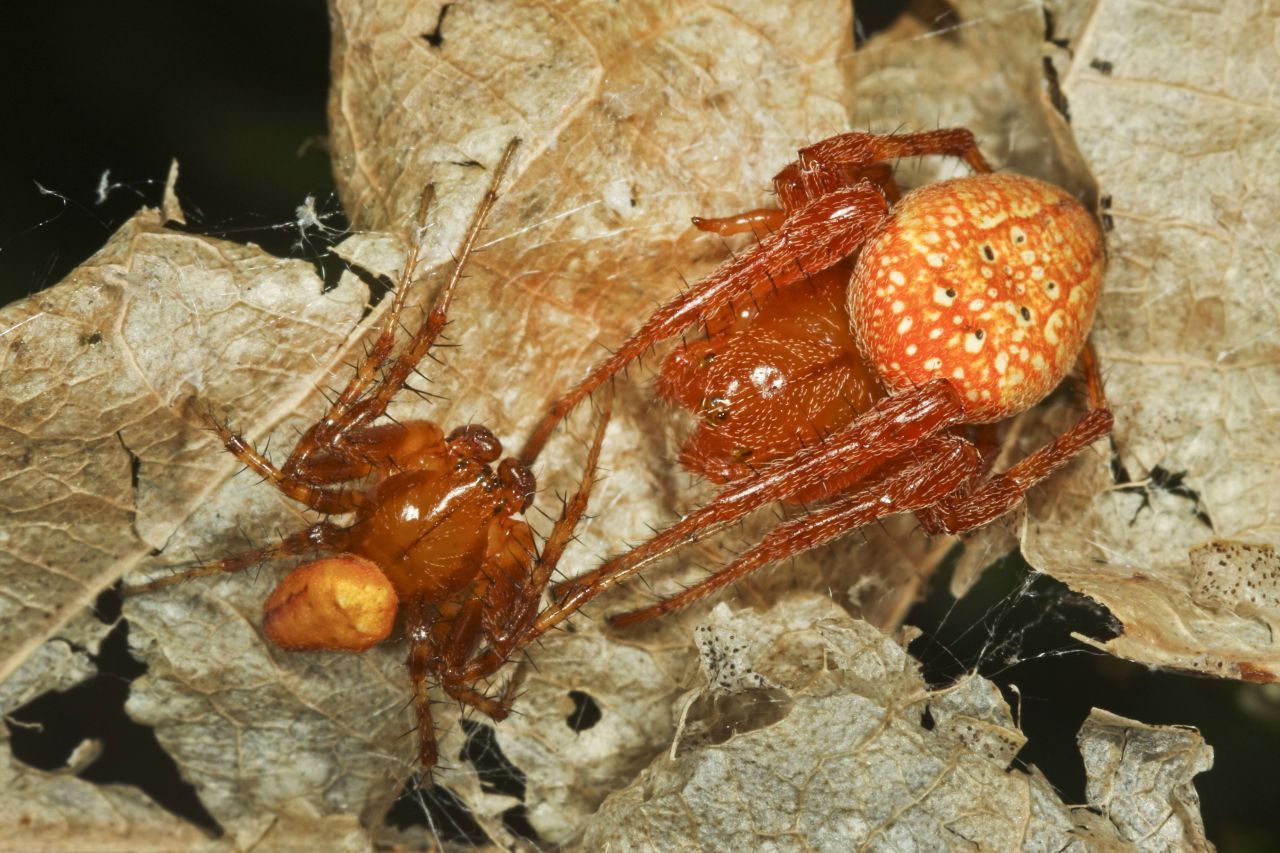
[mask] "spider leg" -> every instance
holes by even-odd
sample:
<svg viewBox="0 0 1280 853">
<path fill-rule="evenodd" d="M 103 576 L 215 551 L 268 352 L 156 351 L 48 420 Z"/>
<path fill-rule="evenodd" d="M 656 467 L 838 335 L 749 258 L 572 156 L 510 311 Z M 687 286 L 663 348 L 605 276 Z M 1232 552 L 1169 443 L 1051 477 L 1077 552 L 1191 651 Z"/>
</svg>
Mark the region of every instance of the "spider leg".
<svg viewBox="0 0 1280 853">
<path fill-rule="evenodd" d="M 508 689 L 504 690 L 501 696 L 496 698 L 487 695 L 481 691 L 469 686 L 464 682 L 460 682 L 449 679 L 443 679 L 441 685 L 449 696 L 484 713 L 492 719 L 499 722 L 507 718 L 510 713 L 510 702 L 514 691 L 509 684 Z"/>
<path fill-rule="evenodd" d="M 349 489 L 324 489 L 317 481 L 282 471 L 238 434 L 232 431 L 224 424 L 209 418 L 210 425 L 226 449 L 280 492 L 286 496 L 318 512 L 329 514 L 340 514 L 353 511 L 361 505 L 365 497 L 361 490 Z"/>
<path fill-rule="evenodd" d="M 436 653 L 436 644 L 433 632 L 436 615 L 421 596 L 415 596 L 406 603 L 406 616 L 409 638 L 409 650 L 407 664 L 411 680 L 419 741 L 419 760 L 422 766 L 429 768 L 435 765 L 438 759 L 438 748 L 435 736 L 430 697 L 428 676 L 434 671 L 432 666 Z"/>
<path fill-rule="evenodd" d="M 970 131 L 957 128 L 918 133 L 884 135 L 858 132 L 842 134 L 823 140 L 800 151 L 798 160 L 783 168 L 774 178 L 774 184 L 784 211 L 791 211 L 831 191 L 832 187 L 850 185 L 860 179 L 867 179 L 881 186 L 890 202 L 895 202 L 902 196 L 892 176 L 890 161 L 910 157 L 937 155 L 961 157 L 975 172 L 990 172 L 991 168 L 982 156 Z"/>
<path fill-rule="evenodd" d="M 1105 398 L 1097 358 L 1091 343 L 1087 343 L 1080 357 L 1084 370 L 1090 409 L 1068 430 L 1014 465 L 1003 473 L 992 477 L 976 489 L 946 496 L 935 505 L 918 511 L 917 516 L 929 532 L 959 533 L 985 525 L 1013 509 L 1023 498 L 1029 489 L 1063 467 L 1078 453 L 1111 431 L 1114 419 Z"/>
<path fill-rule="evenodd" d="M 532 464 L 557 424 L 580 402 L 659 341 L 667 339 L 767 281 L 780 288 L 833 265 L 854 252 L 889 210 L 882 188 L 867 180 L 852 187 L 843 187 L 810 202 L 787 218 L 786 227 L 768 235 L 689 289 L 664 304 L 608 358 L 601 362 L 563 397 L 556 401 L 532 432 L 518 457 L 526 464 Z"/>
<path fill-rule="evenodd" d="M 583 476 L 574 495 L 567 501 L 534 563 L 528 579 L 504 599 L 488 610 L 485 631 L 488 647 L 462 670 L 464 680 L 471 681 L 491 675 L 503 666 L 513 653 L 533 639 L 526 636 L 538 613 L 544 591 L 587 508 L 590 494 L 597 479 L 596 474 L 605 432 L 611 416 L 613 394 L 608 394 L 604 401 L 588 454 Z M 495 617 L 504 614 L 507 618 L 500 624 Z"/>
<path fill-rule="evenodd" d="M 838 187 L 850 186 L 862 180 L 868 180 L 880 186 L 889 202 L 896 203 L 902 194 L 893 176 L 893 166 L 887 162 L 861 162 L 833 160 L 825 161 L 792 162 L 775 175 L 773 183 L 784 212 L 788 214 L 813 199 L 818 198 Z"/>
<path fill-rule="evenodd" d="M 649 607 L 609 617 L 609 623 L 615 627 L 623 627 L 647 621 L 687 605 L 743 577 L 761 566 L 782 560 L 819 546 L 884 516 L 930 506 L 971 480 L 980 469 L 980 456 L 972 444 L 954 435 L 942 434 L 923 440 L 909 457 L 904 457 L 905 465 L 879 481 L 774 528 L 760 542 L 723 568 L 678 594 L 664 599 Z"/>
<path fill-rule="evenodd" d="M 186 570 L 142 584 L 126 588 L 122 595 L 129 596 L 145 593 L 197 578 L 224 573 L 234 573 L 275 558 L 296 555 L 315 550 L 341 551 L 345 545 L 347 530 L 328 522 L 322 522 L 295 533 L 274 544 L 244 551 L 217 561 Z"/>
<path fill-rule="evenodd" d="M 303 464 L 295 466 L 294 473 L 285 468 L 285 474 L 319 485 L 343 483 L 367 477 L 373 470 L 394 471 L 406 466 L 406 461 L 426 455 L 437 455 L 443 451 L 445 435 L 436 424 L 425 420 L 411 420 L 400 423 L 387 423 L 355 428 L 343 433 L 340 440 L 329 446 L 315 446 L 304 458 Z"/>
<path fill-rule="evenodd" d="M 553 593 L 560 600 L 543 611 L 519 640 L 523 645 L 547 632 L 602 592 L 666 555 L 715 533 L 761 507 L 812 489 L 835 472 L 850 482 L 874 473 L 888 462 L 909 452 L 923 441 L 962 420 L 963 402 L 949 381 L 936 380 L 909 392 L 882 399 L 845 429 L 788 459 L 763 465 L 755 475 L 725 487 L 712 501 L 691 513 L 646 542 L 587 573 L 560 584 Z"/>
<path fill-rule="evenodd" d="M 441 686 L 449 696 L 482 712 L 496 721 L 501 721 L 508 716 L 510 709 L 507 693 L 496 699 L 475 688 L 473 682 L 477 679 L 464 677 L 460 675 L 467 658 L 479 643 L 487 583 L 482 581 L 467 595 L 444 640 L 440 645 L 439 655 L 442 662 L 438 672 Z"/>
<path fill-rule="evenodd" d="M 914 157 L 935 155 L 959 157 L 976 172 L 984 173 L 993 171 L 981 153 L 971 132 L 963 128 L 950 128 L 926 132 L 884 135 L 860 132 L 851 132 L 830 137 L 800 150 L 798 161 L 801 170 L 826 169 L 843 166 L 863 169 L 877 163 Z"/>
<path fill-rule="evenodd" d="M 308 456 L 318 450 L 335 446 L 351 428 L 370 423 L 383 415 L 391 400 L 430 350 L 447 323 L 450 304 L 484 222 L 497 199 L 497 189 L 514 156 L 520 140 L 512 139 L 494 168 L 488 189 L 476 209 L 459 250 L 452 274 L 438 293 L 431 310 L 400 354 L 392 361 L 390 355 L 409 285 L 414 280 L 422 250 L 421 234 L 427 210 L 434 192 L 430 186 L 425 191 L 418 215 L 418 233 L 413 243 L 393 301 L 377 341 L 344 390 L 334 401 L 326 415 L 310 428 L 295 448 L 285 466 L 286 471 L 305 470 Z"/>
<path fill-rule="evenodd" d="M 775 208 L 758 208 L 722 217 L 692 217 L 692 223 L 697 229 L 723 236 L 728 236 L 741 233 L 750 233 L 758 235 L 772 233 L 780 228 L 785 218 L 785 212 Z"/>
<path fill-rule="evenodd" d="M 385 372 L 373 394 L 361 403 L 356 422 L 366 423 L 382 415 L 392 399 L 428 352 L 447 322 L 447 317 L 453 294 L 467 263 L 474 251 L 476 241 L 487 217 L 498 198 L 498 188 L 509 167 L 519 143 L 519 139 L 512 139 L 492 173 L 490 183 L 474 214 L 458 253 L 452 274 L 437 296 L 434 304 L 423 323 L 400 354 Z"/>
</svg>

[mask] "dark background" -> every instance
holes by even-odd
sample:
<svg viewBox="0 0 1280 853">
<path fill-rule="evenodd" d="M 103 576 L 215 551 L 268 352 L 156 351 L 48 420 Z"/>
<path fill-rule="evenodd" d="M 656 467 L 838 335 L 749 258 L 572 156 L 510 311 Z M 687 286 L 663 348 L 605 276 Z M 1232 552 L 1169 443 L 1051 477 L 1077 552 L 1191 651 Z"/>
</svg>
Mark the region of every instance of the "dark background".
<svg viewBox="0 0 1280 853">
<path fill-rule="evenodd" d="M 297 231 L 272 226 L 290 222 L 308 194 L 337 209 L 324 139 L 328 62 L 328 17 L 323 0 L 272 0 L 268 2 L 61 2 L 7 4 L 0 22 L 0 71 L 6 87 L 0 174 L 0 302 L 8 302 L 55 283 L 104 243 L 109 234 L 141 204 L 158 205 L 171 158 L 180 160 L 179 192 L 192 225 L 203 231 L 255 242 L 273 251 L 288 253 Z M 97 187 L 107 170 L 115 187 L 102 205 L 97 202 Z"/>
<path fill-rule="evenodd" d="M 282 255 L 292 251 L 294 210 L 311 194 L 325 210 L 338 210 L 324 142 L 328 51 L 327 13 L 321 0 L 156 3 L 125 1 L 11 4 L 0 23 L 0 70 L 7 87 L 0 147 L 0 304 L 54 284 L 89 255 L 141 204 L 157 205 L 170 159 L 181 161 L 180 193 L 193 229 L 254 242 Z M 997 566 L 959 606 L 949 599 L 942 577 L 911 619 L 927 633 L 913 648 L 936 681 L 976 666 L 1005 686 L 1017 684 L 1023 728 L 1033 740 L 1021 757 L 1043 769 L 1070 802 L 1084 801 L 1083 769 L 1074 745 L 1074 734 L 1092 705 L 1147 722 L 1196 725 L 1217 752 L 1215 769 L 1196 780 L 1210 837 L 1224 850 L 1280 849 L 1275 791 L 1280 743 L 1280 689 L 1162 674 L 1097 654 L 1069 639 L 1069 630 L 1106 630 L 1097 612 L 1046 578 L 1035 579 L 1016 555 Z M 158 747 L 122 715 L 128 681 L 139 671 L 120 642 L 104 651 L 102 689 L 73 697 L 48 697 L 24 711 L 23 720 L 45 723 L 45 734 L 14 741 L 27 763 L 52 769 L 65 760 L 65 751 L 89 733 L 108 741 L 108 752 L 84 777 L 138 785 L 170 809 L 207 824 L 186 793 L 174 799 L 173 771 L 139 757 Z M 860 4 L 861 36 L 892 22 L 901 4 Z M 100 204 L 96 192 L 107 169 L 115 187 Z"/>
</svg>

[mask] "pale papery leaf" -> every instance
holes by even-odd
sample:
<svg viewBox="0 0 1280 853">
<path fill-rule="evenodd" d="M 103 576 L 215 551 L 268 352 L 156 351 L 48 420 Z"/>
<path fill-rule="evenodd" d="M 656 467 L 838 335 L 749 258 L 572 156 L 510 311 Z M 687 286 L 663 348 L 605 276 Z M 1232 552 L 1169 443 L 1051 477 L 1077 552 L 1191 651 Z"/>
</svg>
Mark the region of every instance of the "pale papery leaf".
<svg viewBox="0 0 1280 853">
<path fill-rule="evenodd" d="M 1212 766 L 1212 752 L 1193 730 L 1150 727 L 1097 711 L 1081 732 L 1092 809 L 1065 803 L 1039 771 L 1010 771 L 1011 760 L 1026 741 L 995 684 L 973 675 L 940 692 L 928 689 L 911 657 L 896 640 L 849 615 L 825 597 L 797 595 L 762 613 L 717 606 L 702 628 L 703 682 L 688 694 L 673 745 L 625 789 L 610 796 L 589 823 L 583 847 L 596 850 L 705 849 L 1021 849 L 1044 850 L 1207 849 L 1191 777 Z"/>
<path fill-rule="evenodd" d="M 1280 273 L 1273 248 L 1280 197 L 1275 181 L 1280 113 L 1276 105 L 1274 45 L 1260 34 L 1274 25 L 1270 15 L 1229 4 L 1217 11 L 1165 9 L 1102 2 L 1087 20 L 1062 89 L 1071 103 L 1072 130 L 1105 199 L 1110 259 L 1105 295 L 1094 331 L 1117 421 L 1109 457 L 1095 455 L 1055 489 L 1039 491 L 1021 537 L 1029 562 L 1105 605 L 1124 626 L 1123 634 L 1101 645 L 1112 653 L 1149 664 L 1263 682 L 1280 679 L 1280 561 L 1273 550 L 1280 536 L 1280 305 L 1275 289 Z"/>
<path fill-rule="evenodd" d="M 964 25 L 941 39 L 905 22 L 869 43 L 853 65 L 849 8 L 840 2 L 589 6 L 335 1 L 331 136 L 341 197 L 359 233 L 338 250 L 364 270 L 395 278 L 421 187 L 434 181 L 439 197 L 428 224 L 426 297 L 441 278 L 501 147 L 518 135 L 524 144 L 455 304 L 443 365 L 430 365 L 431 388 L 448 402 L 399 402 L 395 415 L 489 424 L 509 446 L 522 438 L 545 404 L 652 308 L 726 257 L 722 242 L 693 233 L 687 218 L 765 204 L 769 177 L 804 143 L 844 129 L 971 125 L 997 164 L 1050 178 L 1091 199 L 1095 185 L 1070 132 L 1043 88 L 1044 19 L 1035 5 L 960 7 Z M 0 499 L 21 523 L 6 530 L 0 574 L 6 711 L 39 692 L 73 683 L 86 664 L 51 637 L 99 637 L 106 629 L 83 611 L 99 591 L 128 571 L 156 570 L 242 549 L 304 525 L 304 515 L 236 468 L 199 425 L 191 399 L 281 452 L 324 405 L 317 387 L 343 382 L 379 312 L 364 317 L 368 288 L 352 273 L 327 293 L 308 265 L 164 227 L 159 214 L 144 210 L 63 284 L 4 313 L 4 449 L 11 476 Z M 283 653 L 262 641 L 259 611 L 278 569 L 195 583 L 128 602 L 131 647 L 151 670 L 133 684 L 128 713 L 154 729 L 227 835 L 212 846 L 267 849 L 303 846 L 314 837 L 358 850 L 371 843 L 432 843 L 421 831 L 387 828 L 382 819 L 414 765 L 402 649 L 392 644 L 361 656 Z M 502 755 L 526 776 L 523 800 L 487 789 L 468 760 L 454 707 L 438 707 L 443 766 L 434 779 L 457 793 L 497 845 L 517 844 L 502 816 L 521 804 L 541 840 L 558 844 L 578 837 L 603 799 L 669 750 L 687 691 L 699 683 L 691 627 L 705 619 L 705 607 L 625 635 L 584 617 L 531 651 L 516 716 L 496 728 Z M 608 469 L 568 568 L 586 568 L 707 496 L 674 462 L 680 432 L 643 380 L 622 385 L 603 460 Z M 950 543 L 929 542 L 904 519 L 741 585 L 733 595 L 761 607 L 795 589 L 828 592 L 881 627 L 896 627 Z M 6 805 L 4 815 L 37 814 L 28 836 L 44 845 L 87 834 L 133 848 L 199 843 L 202 837 L 134 792 L 8 766 L 41 806 Z M 1091 506 L 1114 494 L 1104 455 L 1094 456 L 1045 489 L 1025 530 L 1069 543 L 1073 561 L 1047 561 L 1030 532 L 1023 545 L 1041 568 L 1070 572 L 1098 558 L 1084 543 L 1105 522 Z M 551 443 L 537 470 L 547 513 L 579 476 L 590 413 L 585 410 Z M 1019 453 L 1074 410 L 1064 401 L 1030 419 L 1011 452 Z M 586 692 L 603 712 L 597 726 L 574 732 L 570 691 Z M 1003 550 L 1008 524 L 969 543 L 975 569 Z M 1107 363 L 1121 429 L 1141 398 Z M 702 546 L 686 561 L 686 579 L 723 560 L 728 544 Z M 1103 330 L 1123 328 L 1127 306 L 1104 298 Z M 647 600 L 651 593 L 637 584 L 608 600 L 609 610 Z M 1077 81 L 1079 59 L 1054 54 L 1062 79 Z M 1132 618 L 1159 640 L 1163 628 L 1147 609 Z M 1201 599 L 1218 603 L 1234 589 L 1201 583 Z M 1016 739 L 1002 718 L 988 734 Z M 1142 350 L 1126 366 L 1141 383 Z M 933 178 L 939 165 L 924 163 L 916 180 Z M 667 589 L 674 566 L 654 576 Z"/>
</svg>

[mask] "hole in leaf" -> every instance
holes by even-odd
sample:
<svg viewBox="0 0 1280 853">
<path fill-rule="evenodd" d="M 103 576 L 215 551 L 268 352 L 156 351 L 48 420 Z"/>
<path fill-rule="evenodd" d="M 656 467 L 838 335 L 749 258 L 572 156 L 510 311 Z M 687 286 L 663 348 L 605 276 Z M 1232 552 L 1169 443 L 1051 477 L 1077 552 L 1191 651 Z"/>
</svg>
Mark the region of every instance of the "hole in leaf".
<svg viewBox="0 0 1280 853">
<path fill-rule="evenodd" d="M 479 847 L 493 843 L 458 796 L 449 789 L 437 784 L 424 787 L 416 774 L 409 777 L 392 807 L 382 821 L 385 825 L 400 830 L 423 826 L 431 831 L 437 842 L 442 846 L 453 843 Z"/>
<path fill-rule="evenodd" d="M 504 794 L 523 801 L 526 793 L 525 774 L 508 760 L 496 742 L 495 732 L 492 727 L 470 720 L 462 720 L 461 724 L 466 735 L 466 741 L 458 758 L 472 763 L 481 783 L 482 790 L 486 793 Z"/>
<path fill-rule="evenodd" d="M 427 44 L 433 48 L 440 48 L 444 43 L 443 28 L 444 20 L 452 4 L 446 3 L 441 6 L 434 29 L 421 35 Z"/>
<path fill-rule="evenodd" d="M 924 24 L 930 32 L 941 33 L 956 27 L 961 19 L 954 7 L 945 0 L 884 0 L 884 2 L 872 3 L 862 2 L 855 4 L 855 46 L 859 47 L 878 33 L 888 30 L 902 17 L 906 15 Z"/>
<path fill-rule="evenodd" d="M 602 717 L 602 712 L 597 702 L 587 693 L 576 690 L 571 690 L 568 695 L 574 704 L 574 709 L 566 718 L 567 725 L 575 732 L 581 732 L 589 729 L 598 724 Z"/>
<path fill-rule="evenodd" d="M 106 624 L 116 623 L 102 643 L 98 654 L 90 656 L 98 671 L 91 678 L 64 691 L 49 691 L 5 716 L 14 757 L 29 766 L 49 772 L 63 770 L 79 746 L 89 740 L 98 742 L 101 752 L 75 774 L 79 778 L 95 784 L 122 784 L 135 786 L 168 812 L 197 826 L 212 837 L 221 837 L 224 830 L 199 799 L 193 786 L 182 778 L 175 760 L 162 748 L 153 728 L 139 724 L 127 715 L 124 707 L 133 680 L 147 671 L 147 667 L 130 655 L 128 648 L 128 622 L 121 618 L 121 598 L 115 589 L 104 592 L 95 604 L 95 615 Z"/>
<path fill-rule="evenodd" d="M 530 840 L 535 842 L 540 841 L 540 837 L 529 820 L 527 808 L 524 804 L 519 804 L 502 812 L 502 823 L 511 832 L 518 837 Z"/>
</svg>

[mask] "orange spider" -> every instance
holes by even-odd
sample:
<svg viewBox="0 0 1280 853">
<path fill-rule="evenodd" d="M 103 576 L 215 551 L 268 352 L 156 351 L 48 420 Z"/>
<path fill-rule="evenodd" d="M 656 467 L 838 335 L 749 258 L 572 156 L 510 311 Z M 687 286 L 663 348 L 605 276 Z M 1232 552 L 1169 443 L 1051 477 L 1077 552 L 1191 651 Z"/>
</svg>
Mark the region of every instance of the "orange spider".
<svg viewBox="0 0 1280 853">
<path fill-rule="evenodd" d="M 515 516 L 529 507 L 537 485 L 527 466 L 512 458 L 501 459 L 502 445 L 487 428 L 472 423 L 446 434 L 432 422 L 376 423 L 445 327 L 450 300 L 517 145 L 513 140 L 494 170 L 489 189 L 473 216 L 452 274 L 421 324 L 397 356 L 392 356 L 399 320 L 420 259 L 421 238 L 415 238 L 378 339 L 327 413 L 309 428 L 280 468 L 223 425 L 212 423 L 224 447 L 283 494 L 324 515 L 350 514 L 352 521 L 344 526 L 325 519 L 272 545 L 233 556 L 130 589 L 134 595 L 200 576 L 237 571 L 273 558 L 316 552 L 328 555 L 294 569 L 278 585 L 264 606 L 264 631 L 270 640 L 284 649 L 364 651 L 390 637 L 399 611 L 403 615 L 409 642 L 408 664 L 418 722 L 420 763 L 428 769 L 438 761 L 428 693 L 431 681 L 439 684 L 447 694 L 499 721 L 509 714 L 512 684 L 497 698 L 476 688 L 476 680 L 491 676 L 525 645 L 521 637 L 540 611 L 543 590 L 585 510 L 608 417 L 607 407 L 597 426 L 580 487 L 566 505 L 539 554 L 529 525 Z M 422 233 L 432 191 L 428 187 L 417 215 L 418 236 Z"/>
<path fill-rule="evenodd" d="M 658 386 L 661 395 L 693 411 L 701 422 L 681 454 L 683 464 L 725 487 L 714 499 L 639 546 L 556 588 L 560 600 L 530 630 L 543 632 L 607 588 L 673 551 L 718 531 L 768 503 L 821 501 L 820 505 L 772 529 L 761 542 L 698 584 L 650 607 L 613 617 L 615 626 L 644 621 L 694 601 L 761 566 L 809 550 L 890 513 L 913 512 L 929 533 L 966 531 L 988 523 L 1017 506 L 1026 492 L 1112 428 L 1095 356 L 1086 343 L 1103 275 L 1105 252 L 1101 230 L 1083 206 L 1063 190 L 1030 177 L 992 173 L 967 129 L 896 135 L 842 134 L 803 149 L 774 179 L 782 210 L 764 209 L 716 220 L 694 219 L 696 227 L 724 234 L 761 229 L 772 233 L 664 306 L 549 410 L 522 451 L 521 460 L 531 465 L 557 423 L 575 406 L 649 348 L 696 323 L 705 325 L 708 339 L 679 347 L 665 360 Z M 1051 393 L 1078 359 L 1083 366 L 1090 408 L 1073 427 L 1001 474 L 987 476 L 995 455 L 994 424 L 1026 410 Z M 900 193 L 891 175 L 890 161 L 924 154 L 962 157 L 975 174 Z M 965 435 L 975 425 L 976 444 Z"/>
</svg>

